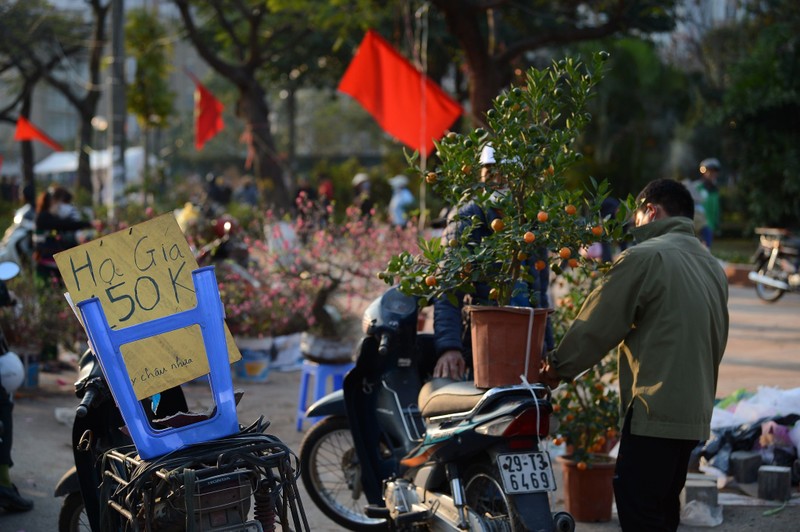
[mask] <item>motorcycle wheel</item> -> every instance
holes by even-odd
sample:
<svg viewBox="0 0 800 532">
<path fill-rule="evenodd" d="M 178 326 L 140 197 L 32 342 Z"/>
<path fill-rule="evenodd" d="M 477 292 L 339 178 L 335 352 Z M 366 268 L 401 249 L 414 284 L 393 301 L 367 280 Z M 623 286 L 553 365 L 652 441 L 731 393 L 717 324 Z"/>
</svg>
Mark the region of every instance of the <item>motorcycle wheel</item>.
<svg viewBox="0 0 800 532">
<path fill-rule="evenodd" d="M 370 518 L 366 515 L 364 510 L 368 503 L 361 489 L 360 478 L 361 471 L 347 420 L 342 417 L 328 417 L 311 427 L 301 443 L 300 453 L 301 475 L 305 487 L 310 497 L 319 509 L 328 517 L 343 527 L 356 531 L 387 530 L 386 520 Z"/>
<path fill-rule="evenodd" d="M 82 497 L 79 492 L 74 492 L 67 495 L 61 507 L 58 522 L 58 528 L 59 532 L 90 532 L 91 528 L 88 517 L 86 513 Z"/>
<path fill-rule="evenodd" d="M 785 292 L 784 290 L 760 283 L 756 283 L 755 288 L 757 296 L 765 302 L 775 302 L 781 298 Z M 778 276 L 773 274 L 773 270 L 768 268 L 768 260 L 762 259 L 756 266 L 756 270 L 759 274 L 774 278 Z"/>
<path fill-rule="evenodd" d="M 526 530 L 507 494 L 505 495 L 499 473 L 495 466 L 487 464 L 479 464 L 468 469 L 465 476 L 467 480 L 465 490 L 466 505 L 489 521 L 490 530 L 509 532 L 521 532 Z"/>
</svg>

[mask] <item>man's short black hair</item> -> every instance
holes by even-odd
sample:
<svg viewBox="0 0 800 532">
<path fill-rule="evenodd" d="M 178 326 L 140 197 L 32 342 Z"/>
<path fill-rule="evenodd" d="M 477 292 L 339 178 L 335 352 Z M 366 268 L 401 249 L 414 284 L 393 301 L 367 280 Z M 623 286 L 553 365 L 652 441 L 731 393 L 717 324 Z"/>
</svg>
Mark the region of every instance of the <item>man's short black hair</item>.
<svg viewBox="0 0 800 532">
<path fill-rule="evenodd" d="M 652 181 L 646 185 L 636 198 L 636 202 L 637 208 L 641 208 L 647 203 L 659 204 L 666 212 L 670 216 L 683 216 L 694 219 L 694 202 L 691 194 L 685 186 L 680 182 L 668 179 L 658 179 Z"/>
</svg>

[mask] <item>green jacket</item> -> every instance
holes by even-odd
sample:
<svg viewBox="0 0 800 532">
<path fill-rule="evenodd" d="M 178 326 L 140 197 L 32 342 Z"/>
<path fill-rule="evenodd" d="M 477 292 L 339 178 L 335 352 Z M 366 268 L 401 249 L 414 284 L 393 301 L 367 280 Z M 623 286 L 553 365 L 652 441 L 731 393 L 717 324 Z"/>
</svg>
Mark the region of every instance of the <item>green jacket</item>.
<svg viewBox="0 0 800 532">
<path fill-rule="evenodd" d="M 628 407 L 633 407 L 631 430 L 633 434 L 673 439 L 704 440 L 708 438 L 720 363 L 727 341 L 729 321 L 727 306 L 728 290 L 727 279 L 719 263 L 695 237 L 691 220 L 684 217 L 670 217 L 635 228 L 632 232 L 639 244 L 622 253 L 604 277 L 600 286 L 591 293 L 554 355 L 556 369 L 562 378 L 572 379 L 601 360 L 613 347 L 618 346 L 621 425 Z"/>
</svg>

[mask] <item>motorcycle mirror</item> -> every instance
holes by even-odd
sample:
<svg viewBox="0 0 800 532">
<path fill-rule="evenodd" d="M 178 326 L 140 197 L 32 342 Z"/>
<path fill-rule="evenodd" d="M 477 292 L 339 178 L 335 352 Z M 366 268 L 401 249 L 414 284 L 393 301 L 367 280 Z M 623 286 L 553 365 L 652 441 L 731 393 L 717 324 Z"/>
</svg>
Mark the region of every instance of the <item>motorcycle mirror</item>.
<svg viewBox="0 0 800 532">
<path fill-rule="evenodd" d="M 0 262 L 0 281 L 4 281 L 9 280 L 15 277 L 20 271 L 20 267 L 16 263 L 9 261 Z"/>
</svg>

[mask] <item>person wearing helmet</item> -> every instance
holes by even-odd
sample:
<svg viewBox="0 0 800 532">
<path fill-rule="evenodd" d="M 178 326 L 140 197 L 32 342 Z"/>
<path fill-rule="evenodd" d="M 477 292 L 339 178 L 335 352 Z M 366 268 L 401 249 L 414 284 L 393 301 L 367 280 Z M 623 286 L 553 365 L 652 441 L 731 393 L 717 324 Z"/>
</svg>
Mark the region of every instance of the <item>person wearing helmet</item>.
<svg viewBox="0 0 800 532">
<path fill-rule="evenodd" d="M 466 294 L 458 294 L 456 306 L 446 296 L 434 301 L 434 330 L 436 359 L 432 374 L 434 378 L 450 378 L 459 380 L 464 378 L 467 368 L 472 366 L 470 330 L 468 324 L 464 323 L 462 313 L 467 298 Z M 480 220 L 480 224 L 470 233 L 470 240 L 477 243 L 492 233 L 491 222 L 502 215 L 493 207 L 485 211 L 473 201 L 470 202 L 451 211 L 442 239 L 445 244 L 462 234 L 469 227 L 473 216 Z M 520 290 L 511 300 L 510 305 L 532 307 L 525 293 L 533 292 L 536 296 L 535 305 L 540 308 L 549 308 L 549 268 L 540 271 L 532 267 L 538 259 L 546 256 L 546 250 L 541 250 L 541 256 L 533 256 L 525 260 L 523 264 L 529 269 L 531 279 L 526 290 Z M 495 150 L 490 144 L 483 148 L 479 161 L 481 165 L 481 181 L 493 190 L 492 197 L 497 198 L 507 193 L 508 189 L 505 177 L 498 170 L 495 157 Z M 475 293 L 470 295 L 472 303 L 493 304 L 489 297 L 489 287 L 483 283 L 475 285 Z M 551 322 L 549 317 L 545 334 L 545 349 L 549 350 L 555 347 Z"/>
<path fill-rule="evenodd" d="M 11 453 L 13 438 L 13 393 L 20 385 L 24 376 L 24 369 L 18 355 L 8 350 L 5 337 L 0 329 L 0 507 L 7 512 L 22 512 L 31 510 L 34 506 L 33 501 L 22 497 L 10 477 L 10 469 L 13 464 Z M 4 281 L 0 280 L 0 306 L 11 306 L 15 304 L 13 296 L 7 289 Z"/>
<path fill-rule="evenodd" d="M 408 222 L 410 210 L 415 206 L 416 200 L 408 187 L 409 179 L 404 175 L 397 175 L 388 180 L 391 186 L 393 191 L 389 206 L 390 221 L 396 227 L 404 227 Z"/>
<path fill-rule="evenodd" d="M 352 184 L 354 191 L 354 198 L 353 203 L 360 211 L 362 217 L 367 218 L 371 218 L 373 207 L 373 202 L 371 198 L 371 186 L 368 174 L 359 171 L 352 179 Z"/>
<path fill-rule="evenodd" d="M 696 185 L 696 191 L 700 197 L 705 217 L 706 226 L 701 232 L 701 238 L 710 250 L 713 236 L 719 232 L 721 215 L 719 191 L 717 185 L 717 180 L 721 166 L 720 161 L 715 158 L 708 158 L 701 161 L 699 168 L 701 179 Z"/>
</svg>

